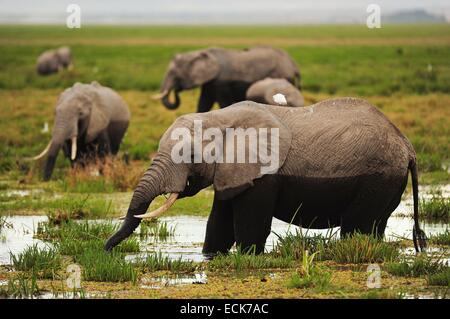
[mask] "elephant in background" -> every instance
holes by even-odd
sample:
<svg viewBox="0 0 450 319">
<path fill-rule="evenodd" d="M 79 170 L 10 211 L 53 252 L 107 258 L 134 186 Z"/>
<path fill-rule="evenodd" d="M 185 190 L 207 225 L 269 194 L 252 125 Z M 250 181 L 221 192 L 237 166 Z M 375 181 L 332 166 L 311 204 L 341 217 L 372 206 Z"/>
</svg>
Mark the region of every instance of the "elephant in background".
<svg viewBox="0 0 450 319">
<path fill-rule="evenodd" d="M 154 96 L 155 99 L 161 99 L 162 103 L 169 109 L 176 109 L 180 104 L 179 92 L 201 86 L 201 92 L 197 107 L 197 112 L 205 112 L 210 111 L 216 101 L 221 108 L 246 99 L 246 92 L 250 85 L 257 81 L 267 77 L 282 78 L 299 87 L 300 79 L 300 73 L 293 59 L 284 50 L 262 46 L 243 50 L 235 50 L 219 48 L 211 48 L 179 54 L 174 57 L 169 65 L 160 89 L 160 93 Z M 174 92 L 175 101 L 171 102 L 168 97 Z"/>
<path fill-rule="evenodd" d="M 276 105 L 283 105 L 295 107 L 299 107 L 304 106 L 304 99 L 302 95 L 298 89 L 288 81 L 284 79 L 279 79 L 267 78 L 256 82 L 250 86 L 246 93 L 246 99 L 252 101 L 259 103 L 265 104 Z M 274 95 L 279 94 L 284 95 L 286 102 L 284 103 L 275 101 Z"/>
<path fill-rule="evenodd" d="M 151 165 L 141 178 L 135 190 L 121 228 L 106 241 L 105 249 L 110 250 L 131 234 L 143 218 L 157 217 L 166 211 L 177 199 L 194 195 L 204 188 L 213 185 L 214 198 L 211 212 L 208 219 L 203 251 L 207 255 L 227 252 L 235 243 L 243 249 L 256 249 L 257 254 L 263 252 L 266 240 L 270 232 L 273 217 L 299 226 L 318 229 L 341 226 L 341 236 L 350 235 L 355 232 L 383 236 L 389 216 L 399 204 L 411 171 L 414 203 L 414 242 L 417 250 L 425 247 L 425 235 L 419 226 L 418 213 L 418 177 L 415 152 L 410 142 L 378 109 L 364 100 L 351 98 L 338 98 L 324 101 L 307 107 L 293 108 L 259 104 L 248 101 L 241 102 L 227 108 L 204 113 L 187 114 L 178 118 L 166 132 L 160 141 L 158 152 Z M 190 161 L 173 160 L 173 151 L 180 141 L 172 139 L 183 129 L 192 141 L 194 134 L 198 134 L 197 120 L 202 120 L 202 130 L 213 128 L 223 137 L 230 128 L 252 128 L 258 130 L 278 129 L 278 141 L 266 143 L 278 159 L 277 169 L 265 174 L 262 169 L 267 162 L 260 159 L 252 162 L 191 160 L 198 155 L 189 141 L 187 149 L 195 151 L 186 154 Z M 154 198 L 163 194 L 170 194 L 165 204 L 153 212 L 145 213 Z M 198 143 L 205 149 L 205 144 L 215 143 L 224 156 L 233 148 L 210 137 Z M 244 149 L 248 155 L 253 151 L 248 142 Z M 259 140 L 252 145 L 262 145 L 259 134 Z"/>
<path fill-rule="evenodd" d="M 72 63 L 72 56 L 71 51 L 69 47 L 64 46 L 59 48 L 55 50 L 49 50 L 44 52 L 38 57 L 36 67 L 38 74 L 43 75 L 47 75 L 59 72 L 61 69 L 71 67 Z"/>
<path fill-rule="evenodd" d="M 110 154 L 117 154 L 123 137 L 128 127 L 130 118 L 130 111 L 124 100 L 115 92 L 111 89 L 103 86 L 96 82 L 89 84 L 77 83 L 60 94 L 55 109 L 55 118 L 51 141 L 42 153 L 33 158 L 37 160 L 47 155 L 43 176 L 43 180 L 49 180 L 51 176 L 59 150 L 62 148 L 66 157 L 70 159 L 72 164 L 77 163 L 83 164 L 98 157 L 102 158 Z"/>
</svg>

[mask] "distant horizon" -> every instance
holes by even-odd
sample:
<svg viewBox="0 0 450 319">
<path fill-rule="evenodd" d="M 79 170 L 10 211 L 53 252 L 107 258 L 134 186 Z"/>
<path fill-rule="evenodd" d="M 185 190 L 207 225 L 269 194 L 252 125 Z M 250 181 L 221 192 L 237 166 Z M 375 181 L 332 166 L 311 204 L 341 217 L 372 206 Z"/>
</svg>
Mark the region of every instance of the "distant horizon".
<svg viewBox="0 0 450 319">
<path fill-rule="evenodd" d="M 89 25 L 239 25 L 316 25 L 324 24 L 335 25 L 347 24 L 352 25 L 365 23 L 368 14 L 366 10 L 368 5 L 374 2 L 373 0 L 350 0 L 337 4 L 331 0 L 315 0 L 314 2 L 297 0 L 279 0 L 275 2 L 271 0 L 250 0 L 243 2 L 239 0 L 216 1 L 212 0 L 175 0 L 171 1 L 157 0 L 150 1 L 146 0 L 110 1 L 101 0 L 97 1 L 81 0 L 44 0 L 37 2 L 33 0 L 20 0 L 10 1 L 0 0 L 0 24 L 22 24 L 26 25 L 35 24 L 51 25 L 64 24 L 68 15 L 66 11 L 67 5 L 73 3 L 77 4 L 81 7 L 82 19 L 82 24 Z M 411 16 L 406 19 L 423 18 L 437 21 L 441 18 L 448 23 L 450 19 L 450 3 L 446 0 L 431 0 L 426 2 L 419 0 L 399 0 L 394 3 L 388 0 L 377 0 L 376 3 L 380 5 L 382 22 L 392 14 L 417 11 L 424 14 L 420 17 Z"/>
</svg>

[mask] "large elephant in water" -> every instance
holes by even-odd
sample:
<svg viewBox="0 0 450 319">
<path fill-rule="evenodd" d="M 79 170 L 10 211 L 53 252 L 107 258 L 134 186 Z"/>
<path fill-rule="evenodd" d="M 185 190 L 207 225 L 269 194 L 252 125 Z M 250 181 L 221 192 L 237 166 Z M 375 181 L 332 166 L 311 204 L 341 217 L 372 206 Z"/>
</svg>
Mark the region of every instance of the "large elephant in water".
<svg viewBox="0 0 450 319">
<path fill-rule="evenodd" d="M 126 103 L 119 95 L 110 88 L 102 86 L 95 81 L 90 84 L 77 83 L 60 94 L 55 111 L 55 118 L 51 141 L 43 152 L 33 159 L 38 159 L 47 156 L 43 177 L 45 181 L 50 179 L 59 150 L 63 148 L 65 156 L 73 162 L 85 163 L 98 157 L 103 157 L 118 152 L 122 139 L 128 127 L 130 116 L 130 112 Z"/>
<path fill-rule="evenodd" d="M 59 72 L 61 69 L 70 67 L 72 64 L 72 54 L 70 48 L 65 46 L 59 48 L 55 50 L 48 50 L 44 52 L 38 57 L 36 65 L 36 70 L 39 75 L 47 75 Z"/>
<path fill-rule="evenodd" d="M 150 167 L 144 174 L 135 190 L 122 226 L 106 243 L 105 249 L 110 250 L 131 234 L 143 218 L 157 217 L 170 207 L 176 199 L 194 195 L 203 188 L 213 185 L 215 193 L 211 212 L 208 220 L 203 250 L 205 254 L 227 252 L 234 243 L 244 249 L 255 248 L 258 253 L 263 252 L 266 239 L 270 233 L 273 216 L 288 223 L 313 228 L 326 228 L 340 226 L 342 236 L 358 232 L 383 236 L 389 216 L 399 204 L 411 170 L 414 202 L 414 240 L 417 249 L 425 245 L 424 233 L 419 229 L 418 212 L 418 183 L 415 151 L 406 137 L 375 107 L 363 100 L 351 98 L 339 98 L 325 101 L 306 107 L 294 108 L 265 105 L 247 101 L 222 109 L 209 112 L 185 115 L 177 119 L 162 137 L 158 152 Z M 234 138 L 227 139 L 232 127 L 257 139 L 237 147 L 233 144 Z M 154 212 L 146 213 L 150 204 L 157 195 L 170 194 L 168 201 Z M 255 145 L 267 150 L 251 161 L 250 154 L 255 155 Z M 244 161 L 234 158 L 238 149 L 249 156 Z M 181 153 L 185 160 L 180 160 Z"/>
<path fill-rule="evenodd" d="M 247 90 L 252 83 L 268 77 L 285 79 L 299 87 L 300 73 L 293 59 L 283 50 L 270 47 L 256 47 L 240 51 L 220 48 L 210 48 L 176 55 L 170 63 L 161 86 L 160 93 L 153 97 L 157 99 L 161 99 L 163 104 L 169 109 L 176 109 L 180 103 L 179 92 L 201 86 L 201 92 L 196 112 L 205 112 L 210 111 L 214 103 L 218 103 L 221 108 L 225 107 L 237 102 L 245 100 Z M 171 92 L 175 94 L 175 102 L 170 101 Z"/>
</svg>

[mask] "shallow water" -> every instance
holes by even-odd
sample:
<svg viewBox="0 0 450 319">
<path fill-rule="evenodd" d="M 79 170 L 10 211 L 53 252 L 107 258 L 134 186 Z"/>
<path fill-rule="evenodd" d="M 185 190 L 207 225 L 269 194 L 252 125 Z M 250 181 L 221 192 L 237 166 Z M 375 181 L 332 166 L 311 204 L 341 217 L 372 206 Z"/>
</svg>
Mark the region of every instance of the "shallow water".
<svg viewBox="0 0 450 319">
<path fill-rule="evenodd" d="M 164 217 L 160 219 L 166 222 L 169 227 L 175 227 L 175 235 L 164 241 L 156 238 L 150 237 L 141 240 L 141 247 L 142 253 L 127 256 L 128 259 L 144 258 L 150 252 L 160 251 L 165 254 L 174 259 L 182 258 L 184 260 L 202 261 L 204 258 L 201 252 L 206 229 L 207 217 L 180 216 L 174 217 Z M 36 243 L 40 246 L 44 247 L 49 244 L 37 239 L 33 238 L 33 233 L 39 222 L 46 221 L 48 217 L 42 216 L 12 216 L 6 218 L 7 223 L 11 224 L 13 228 L 3 228 L 0 243 L 0 264 L 10 264 L 10 251 L 14 254 L 22 252 L 26 247 Z M 413 220 L 409 217 L 391 217 L 388 222 L 386 233 L 388 240 L 401 236 L 412 240 L 412 232 Z M 299 227 L 287 224 L 274 218 L 272 224 L 272 231 L 266 243 L 266 250 L 271 251 L 277 242 L 277 237 L 275 234 L 283 235 L 289 232 L 295 232 Z M 442 232 L 449 226 L 444 223 L 437 223 L 431 224 L 422 222 L 422 226 L 428 235 Z M 308 234 L 325 234 L 331 230 L 324 230 L 308 230 Z M 332 229 L 339 234 L 339 228 Z M 302 229 L 305 233 L 307 230 Z"/>
</svg>

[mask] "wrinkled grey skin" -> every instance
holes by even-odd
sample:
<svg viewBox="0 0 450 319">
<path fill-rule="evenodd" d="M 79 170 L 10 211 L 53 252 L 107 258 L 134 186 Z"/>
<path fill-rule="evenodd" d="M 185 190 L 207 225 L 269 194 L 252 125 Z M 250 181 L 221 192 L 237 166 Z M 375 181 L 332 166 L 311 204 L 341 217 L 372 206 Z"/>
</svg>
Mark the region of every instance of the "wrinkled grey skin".
<svg viewBox="0 0 450 319">
<path fill-rule="evenodd" d="M 65 156 L 70 158 L 71 148 L 71 138 L 77 136 L 77 147 L 76 158 L 71 162 L 79 162 L 83 163 L 99 156 L 103 157 L 111 154 L 117 154 L 120 144 L 129 124 L 130 114 L 127 104 L 119 95 L 110 88 L 102 86 L 96 82 L 89 84 L 77 83 L 60 94 L 56 105 L 54 126 L 52 134 L 52 138 L 44 170 L 44 180 L 50 179 L 59 150 L 63 148 Z"/>
<path fill-rule="evenodd" d="M 270 47 L 254 47 L 246 50 L 235 50 L 219 48 L 210 48 L 176 55 L 170 63 L 161 86 L 162 102 L 168 109 L 176 109 L 180 103 L 179 92 L 201 86 L 201 93 L 197 108 L 197 112 L 208 112 L 216 102 L 222 108 L 237 102 L 245 100 L 246 91 L 251 84 L 266 77 L 283 78 L 296 86 L 300 85 L 300 73 L 293 59 L 283 50 Z M 169 97 L 173 91 L 176 101 L 170 102 Z"/>
<path fill-rule="evenodd" d="M 274 101 L 273 95 L 277 94 L 282 94 L 286 97 L 287 105 L 285 106 L 299 107 L 304 106 L 304 99 L 300 92 L 296 87 L 286 80 L 282 79 L 267 78 L 256 82 L 250 86 L 246 93 L 246 99 L 252 101 L 263 104 L 280 105 Z"/>
<path fill-rule="evenodd" d="M 150 167 L 144 174 L 135 190 L 123 226 L 106 242 L 105 249 L 110 250 L 131 234 L 141 221 L 135 215 L 145 213 L 153 199 L 158 195 L 178 192 L 180 197 L 192 196 L 205 187 L 213 185 L 215 191 L 213 205 L 208 221 L 203 251 L 207 255 L 228 251 L 234 243 L 245 249 L 256 246 L 256 252 L 263 252 L 266 239 L 270 233 L 272 217 L 309 228 L 325 228 L 341 226 L 341 235 L 346 236 L 356 231 L 383 236 L 388 218 L 400 202 L 402 194 L 407 184 L 409 170 L 412 174 L 414 200 L 415 244 L 419 238 L 420 247 L 424 246 L 424 238 L 418 222 L 418 188 L 415 150 L 406 137 L 375 107 L 362 99 L 339 98 L 325 101 L 307 107 L 293 108 L 266 105 L 245 101 L 224 109 L 203 113 L 190 114 L 178 118 L 162 137 L 158 152 Z M 175 164 L 171 158 L 171 151 L 176 142 L 169 137 L 176 128 L 188 127 L 193 132 L 193 120 L 203 120 L 203 128 L 218 127 L 223 133 L 226 128 L 251 127 L 256 128 L 279 128 L 279 169 L 276 173 L 263 175 L 260 170 L 263 163 L 217 163 Z M 211 140 L 203 140 L 208 144 Z"/>
<path fill-rule="evenodd" d="M 43 75 L 47 75 L 59 72 L 62 68 L 68 68 L 72 63 L 72 56 L 71 51 L 69 47 L 61 47 L 55 50 L 49 50 L 44 52 L 38 57 L 36 67 L 38 74 Z"/>
</svg>

